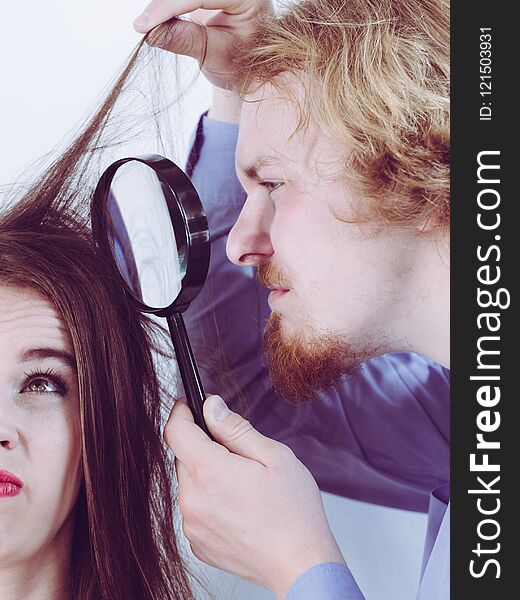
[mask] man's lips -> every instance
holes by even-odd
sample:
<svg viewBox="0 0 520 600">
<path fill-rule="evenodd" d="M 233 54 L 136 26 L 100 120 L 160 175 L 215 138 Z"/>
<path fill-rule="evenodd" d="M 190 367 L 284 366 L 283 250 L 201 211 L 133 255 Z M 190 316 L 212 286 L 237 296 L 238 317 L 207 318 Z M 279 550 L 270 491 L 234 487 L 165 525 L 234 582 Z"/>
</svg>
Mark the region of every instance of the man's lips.
<svg viewBox="0 0 520 600">
<path fill-rule="evenodd" d="M 18 495 L 20 493 L 24 486 L 23 482 L 17 477 L 13 474 L 5 470 L 0 470 L 0 498 L 5 497 L 10 497 Z"/>
<path fill-rule="evenodd" d="M 285 288 L 279 288 L 267 287 L 270 291 L 269 297 L 268 298 L 268 302 L 271 307 L 272 302 L 280 299 L 286 295 L 290 290 Z"/>
</svg>

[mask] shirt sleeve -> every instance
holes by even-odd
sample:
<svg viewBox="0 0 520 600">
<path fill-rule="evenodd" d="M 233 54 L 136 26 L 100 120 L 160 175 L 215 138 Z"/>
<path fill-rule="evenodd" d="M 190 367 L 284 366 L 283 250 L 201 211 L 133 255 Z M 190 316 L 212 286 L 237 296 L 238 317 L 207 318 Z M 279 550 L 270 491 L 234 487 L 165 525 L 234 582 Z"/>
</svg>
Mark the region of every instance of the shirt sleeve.
<svg viewBox="0 0 520 600">
<path fill-rule="evenodd" d="M 238 125 L 211 120 L 203 114 L 194 136 L 187 170 L 204 204 L 211 233 L 211 256 L 209 272 L 204 288 L 185 313 L 186 323 L 206 392 L 221 394 L 233 409 L 243 414 L 262 433 L 287 444 L 310 470 L 322 490 L 355 499 L 393 507 L 427 512 L 430 490 L 449 480 L 449 373 L 438 365 L 418 355 L 401 353 L 385 355 L 367 363 L 355 378 L 343 380 L 334 388 L 303 406 L 293 406 L 281 398 L 271 384 L 262 355 L 262 332 L 269 310 L 267 301 L 268 291 L 257 284 L 254 267 L 239 267 L 231 263 L 226 256 L 227 237 L 239 214 L 246 197 L 235 172 L 234 157 L 238 131 Z"/>
<path fill-rule="evenodd" d="M 284 600 L 364 600 L 364 597 L 357 585 L 350 571 L 346 566 L 335 563 L 322 563 L 311 568 L 297 578 L 286 595 Z"/>
</svg>

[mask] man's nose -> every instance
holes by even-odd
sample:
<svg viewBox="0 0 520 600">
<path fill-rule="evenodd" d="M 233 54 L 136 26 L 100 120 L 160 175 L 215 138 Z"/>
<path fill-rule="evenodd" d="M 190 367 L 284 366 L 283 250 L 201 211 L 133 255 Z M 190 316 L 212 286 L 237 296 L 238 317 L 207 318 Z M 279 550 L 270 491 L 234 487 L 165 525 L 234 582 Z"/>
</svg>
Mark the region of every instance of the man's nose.
<svg viewBox="0 0 520 600">
<path fill-rule="evenodd" d="M 227 242 L 227 255 L 232 262 L 240 266 L 252 266 L 259 267 L 270 259 L 274 251 L 271 244 L 270 233 L 271 223 L 274 211 L 274 207 L 263 199 L 248 197 L 236 222 L 229 234 Z"/>
</svg>

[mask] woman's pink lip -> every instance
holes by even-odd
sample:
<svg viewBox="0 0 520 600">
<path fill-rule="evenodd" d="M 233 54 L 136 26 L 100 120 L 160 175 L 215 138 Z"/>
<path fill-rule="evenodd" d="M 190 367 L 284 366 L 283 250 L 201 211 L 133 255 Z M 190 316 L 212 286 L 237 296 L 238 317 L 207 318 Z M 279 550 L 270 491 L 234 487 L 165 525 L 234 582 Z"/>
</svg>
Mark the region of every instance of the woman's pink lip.
<svg viewBox="0 0 520 600">
<path fill-rule="evenodd" d="M 8 471 L 4 470 L 0 470 L 0 498 L 7 497 L 13 497 L 18 495 L 22 490 L 24 486 L 23 482 L 17 477 L 13 474 Z"/>
</svg>

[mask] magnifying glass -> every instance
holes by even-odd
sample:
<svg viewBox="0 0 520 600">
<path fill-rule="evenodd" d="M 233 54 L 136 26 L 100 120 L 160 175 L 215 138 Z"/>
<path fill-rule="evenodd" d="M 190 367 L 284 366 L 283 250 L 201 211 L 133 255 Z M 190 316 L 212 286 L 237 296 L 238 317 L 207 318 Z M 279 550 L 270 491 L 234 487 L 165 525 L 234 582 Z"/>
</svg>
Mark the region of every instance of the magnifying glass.
<svg viewBox="0 0 520 600">
<path fill-rule="evenodd" d="M 207 220 L 200 198 L 186 174 L 170 160 L 158 155 L 145 155 L 116 161 L 102 174 L 95 191 L 91 206 L 92 229 L 98 248 L 114 265 L 114 270 L 122 279 L 127 292 L 139 310 L 166 318 L 173 344 L 188 404 L 194 416 L 195 423 L 209 435 L 203 416 L 202 408 L 205 395 L 182 315 L 202 288 L 208 271 L 210 255 L 210 237 Z"/>
</svg>

